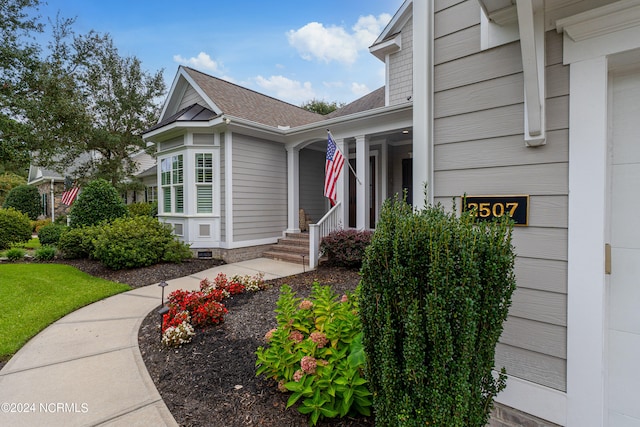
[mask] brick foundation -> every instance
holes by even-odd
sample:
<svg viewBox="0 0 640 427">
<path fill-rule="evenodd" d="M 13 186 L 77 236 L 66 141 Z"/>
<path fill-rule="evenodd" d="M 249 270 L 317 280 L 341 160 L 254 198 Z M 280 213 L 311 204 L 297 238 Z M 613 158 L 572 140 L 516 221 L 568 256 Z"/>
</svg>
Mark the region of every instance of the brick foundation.
<svg viewBox="0 0 640 427">
<path fill-rule="evenodd" d="M 512 408 L 495 402 L 490 421 L 487 425 L 489 427 L 560 427 L 558 424 L 552 423 L 517 410 Z"/>
<path fill-rule="evenodd" d="M 210 252 L 213 259 L 221 259 L 227 263 L 237 262 L 262 257 L 264 253 L 274 245 L 261 245 L 259 246 L 255 246 L 231 249 L 216 248 L 206 249 L 194 249 L 192 250 L 194 257 L 197 257 L 199 252 Z"/>
</svg>

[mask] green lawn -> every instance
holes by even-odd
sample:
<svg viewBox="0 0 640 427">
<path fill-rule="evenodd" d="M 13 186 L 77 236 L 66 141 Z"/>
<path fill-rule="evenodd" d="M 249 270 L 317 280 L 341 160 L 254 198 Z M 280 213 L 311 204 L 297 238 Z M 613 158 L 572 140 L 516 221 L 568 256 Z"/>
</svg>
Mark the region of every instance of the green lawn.
<svg viewBox="0 0 640 427">
<path fill-rule="evenodd" d="M 109 296 L 131 289 L 128 285 L 116 283 L 93 277 L 70 266 L 55 264 L 30 264 L 4 264 L 0 266 L 0 360 L 6 360 L 30 339 L 54 321 L 79 308 Z"/>
</svg>

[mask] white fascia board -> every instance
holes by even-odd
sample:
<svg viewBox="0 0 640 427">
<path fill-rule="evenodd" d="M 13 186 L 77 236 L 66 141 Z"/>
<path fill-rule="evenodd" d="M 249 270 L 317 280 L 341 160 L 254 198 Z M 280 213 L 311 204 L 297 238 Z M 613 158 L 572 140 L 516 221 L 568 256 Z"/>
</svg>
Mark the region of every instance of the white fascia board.
<svg viewBox="0 0 640 427">
<path fill-rule="evenodd" d="M 394 37 L 378 44 L 373 45 L 369 48 L 369 52 L 375 56 L 382 61 L 386 63 L 386 59 L 388 55 L 399 51 L 402 47 L 402 38 L 400 32 Z"/>
</svg>

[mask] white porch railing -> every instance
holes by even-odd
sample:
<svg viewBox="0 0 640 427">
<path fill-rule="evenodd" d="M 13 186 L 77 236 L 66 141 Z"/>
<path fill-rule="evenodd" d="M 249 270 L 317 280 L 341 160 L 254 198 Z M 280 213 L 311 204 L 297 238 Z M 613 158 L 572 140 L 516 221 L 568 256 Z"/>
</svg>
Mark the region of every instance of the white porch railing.
<svg viewBox="0 0 640 427">
<path fill-rule="evenodd" d="M 321 239 L 333 231 L 338 230 L 342 225 L 340 221 L 341 205 L 341 201 L 339 201 L 315 224 L 309 224 L 309 266 L 313 268 L 317 267 L 319 258 L 319 252 Z"/>
</svg>

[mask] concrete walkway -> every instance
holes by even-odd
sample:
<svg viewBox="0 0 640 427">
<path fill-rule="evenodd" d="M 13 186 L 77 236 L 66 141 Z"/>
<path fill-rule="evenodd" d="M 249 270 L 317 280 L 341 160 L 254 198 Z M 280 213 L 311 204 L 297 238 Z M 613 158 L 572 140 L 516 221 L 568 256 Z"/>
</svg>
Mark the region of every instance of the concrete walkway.
<svg viewBox="0 0 640 427">
<path fill-rule="evenodd" d="M 138 347 L 138 330 L 144 318 L 160 304 L 161 288 L 155 284 L 110 297 L 80 309 L 52 324 L 28 342 L 0 371 L 0 426 L 178 426 L 165 405 L 147 371 Z M 201 280 L 205 278 L 213 279 L 221 271 L 229 277 L 236 275 L 252 275 L 263 272 L 265 280 L 301 273 L 303 269 L 302 265 L 259 258 L 252 260 L 220 266 L 190 276 L 169 281 L 165 291 L 165 297 L 175 289 L 197 289 Z"/>
</svg>

